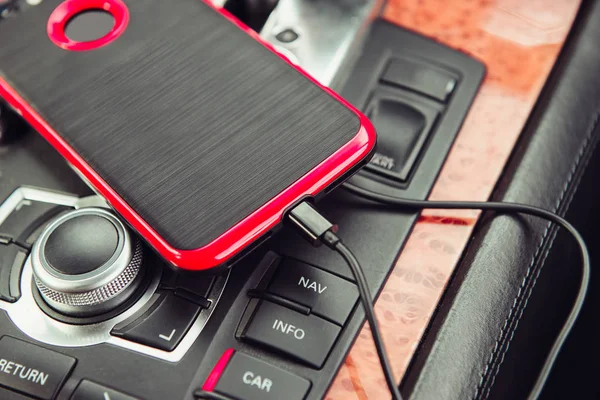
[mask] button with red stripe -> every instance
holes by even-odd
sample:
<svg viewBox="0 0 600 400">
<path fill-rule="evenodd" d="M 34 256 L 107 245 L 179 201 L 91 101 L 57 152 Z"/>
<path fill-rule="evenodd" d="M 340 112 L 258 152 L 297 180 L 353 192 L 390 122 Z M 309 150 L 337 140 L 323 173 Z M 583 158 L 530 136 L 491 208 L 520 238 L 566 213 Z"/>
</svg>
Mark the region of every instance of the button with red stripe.
<svg viewBox="0 0 600 400">
<path fill-rule="evenodd" d="M 203 385 L 202 390 L 206 392 L 215 392 L 233 399 L 246 400 L 273 400 L 277 399 L 298 400 L 304 399 L 310 388 L 311 384 L 308 380 L 241 352 L 236 352 L 232 349 L 228 349 L 219 360 Z"/>
</svg>

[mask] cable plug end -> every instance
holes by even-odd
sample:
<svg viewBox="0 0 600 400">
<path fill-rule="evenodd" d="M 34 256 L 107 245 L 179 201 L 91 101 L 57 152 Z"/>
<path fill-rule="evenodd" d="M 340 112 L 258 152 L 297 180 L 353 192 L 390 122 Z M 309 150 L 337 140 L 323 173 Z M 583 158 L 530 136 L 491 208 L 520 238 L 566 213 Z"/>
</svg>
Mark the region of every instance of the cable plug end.
<svg viewBox="0 0 600 400">
<path fill-rule="evenodd" d="M 324 243 L 331 247 L 332 236 L 337 237 L 335 234 L 338 230 L 338 226 L 333 224 L 324 217 L 311 205 L 308 202 L 304 201 L 293 208 L 287 215 L 288 221 L 295 225 L 309 243 L 316 247 L 323 243 Z"/>
</svg>

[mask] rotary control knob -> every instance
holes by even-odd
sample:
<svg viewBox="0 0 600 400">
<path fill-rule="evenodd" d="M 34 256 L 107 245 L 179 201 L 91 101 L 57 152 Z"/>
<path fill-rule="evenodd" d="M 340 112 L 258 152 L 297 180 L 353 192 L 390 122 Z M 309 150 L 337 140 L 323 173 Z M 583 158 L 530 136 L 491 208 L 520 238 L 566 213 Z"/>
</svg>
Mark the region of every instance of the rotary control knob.
<svg viewBox="0 0 600 400">
<path fill-rule="evenodd" d="M 62 214 L 46 227 L 32 248 L 31 261 L 35 283 L 42 297 L 49 306 L 60 313 L 70 316 L 87 317 L 106 313 L 124 303 L 138 289 L 142 256 L 141 242 L 132 236 L 120 220 L 109 211 L 101 208 L 83 208 Z"/>
</svg>

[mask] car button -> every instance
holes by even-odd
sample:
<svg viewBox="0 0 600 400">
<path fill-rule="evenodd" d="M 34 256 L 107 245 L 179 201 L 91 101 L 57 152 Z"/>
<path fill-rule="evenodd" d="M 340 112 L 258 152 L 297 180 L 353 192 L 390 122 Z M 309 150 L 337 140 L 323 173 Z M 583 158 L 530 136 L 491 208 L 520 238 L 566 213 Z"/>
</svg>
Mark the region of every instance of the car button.
<svg viewBox="0 0 600 400">
<path fill-rule="evenodd" d="M 145 315 L 128 325 L 123 327 L 116 326 L 111 333 L 111 334 L 122 338 L 167 351 L 171 351 L 177 346 L 196 318 L 201 308 L 195 304 L 184 299 L 171 294 L 167 294 L 158 300 L 158 305 L 149 315 Z"/>
<path fill-rule="evenodd" d="M 27 252 L 23 249 L 13 244 L 5 245 L 0 244 L 0 300 L 11 302 L 17 301 L 20 296 L 20 291 L 19 287 L 20 281 L 20 273 L 27 256 Z"/>
<path fill-rule="evenodd" d="M 450 96 L 457 86 L 457 77 L 446 71 L 435 67 L 430 64 L 426 64 L 418 61 L 401 58 L 395 58 L 390 62 L 381 79 L 385 82 L 407 88 L 431 97 L 442 102 L 447 102 Z"/>
<path fill-rule="evenodd" d="M 377 150 L 373 157 L 365 167 L 369 171 L 404 184 L 409 180 L 427 143 L 428 139 L 433 132 L 437 120 L 439 116 L 439 109 L 407 98 L 398 97 L 388 90 L 381 88 L 373 93 L 372 98 L 367 108 L 367 115 L 373 124 L 377 132 Z"/>
<path fill-rule="evenodd" d="M 137 400 L 133 397 L 122 393 L 115 390 L 84 379 L 77 387 L 70 399 L 71 400 Z"/>
<path fill-rule="evenodd" d="M 0 386 L 44 400 L 52 400 L 73 368 L 76 362 L 74 358 L 7 336 L 3 336 L 0 340 Z"/>
<path fill-rule="evenodd" d="M 22 200 L 19 204 L 0 225 L 0 236 L 11 238 L 15 242 L 26 247 L 31 247 L 36 238 L 36 233 L 41 232 L 41 227 L 51 220 L 50 219 L 62 211 L 70 208 L 63 206 L 59 206 L 55 204 L 35 201 L 31 200 Z"/>
<path fill-rule="evenodd" d="M 232 398 L 248 400 L 276 400 L 280 399 L 295 400 L 300 400 L 304 399 L 311 385 L 309 381 L 251 356 L 239 352 L 233 353 L 229 349 L 215 368 L 203 387 L 204 390 L 213 391 Z M 224 370 L 222 364 L 223 359 L 231 357 L 227 363 Z M 216 373 L 221 376 L 212 376 Z"/>
<path fill-rule="evenodd" d="M 305 315 L 267 301 L 262 301 L 258 307 L 242 337 L 246 340 L 261 344 L 289 355 L 318 369 L 322 366 L 332 347 L 341 329 L 336 325 L 313 315 Z"/>
<path fill-rule="evenodd" d="M 358 298 L 358 290 L 354 284 L 344 279 L 307 264 L 291 259 L 286 259 L 281 264 L 276 275 L 268 289 L 269 292 L 273 293 L 311 308 L 311 312 L 338 324 L 343 325 L 354 307 Z"/>
</svg>

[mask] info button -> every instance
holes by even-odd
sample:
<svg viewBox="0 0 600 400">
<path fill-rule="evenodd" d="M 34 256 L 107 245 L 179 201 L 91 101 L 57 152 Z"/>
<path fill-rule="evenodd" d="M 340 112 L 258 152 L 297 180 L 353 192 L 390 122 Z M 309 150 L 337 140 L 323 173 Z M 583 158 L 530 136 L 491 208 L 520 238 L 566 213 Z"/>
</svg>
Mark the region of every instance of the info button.
<svg viewBox="0 0 600 400">
<path fill-rule="evenodd" d="M 341 328 L 334 324 L 313 315 L 305 315 L 267 301 L 262 301 L 252 319 L 243 336 L 247 340 L 269 347 L 283 353 L 287 354 L 316 368 L 321 368 L 336 340 Z"/>
<path fill-rule="evenodd" d="M 44 400 L 52 400 L 76 363 L 74 358 L 4 335 L 0 340 L 0 386 Z"/>
</svg>

